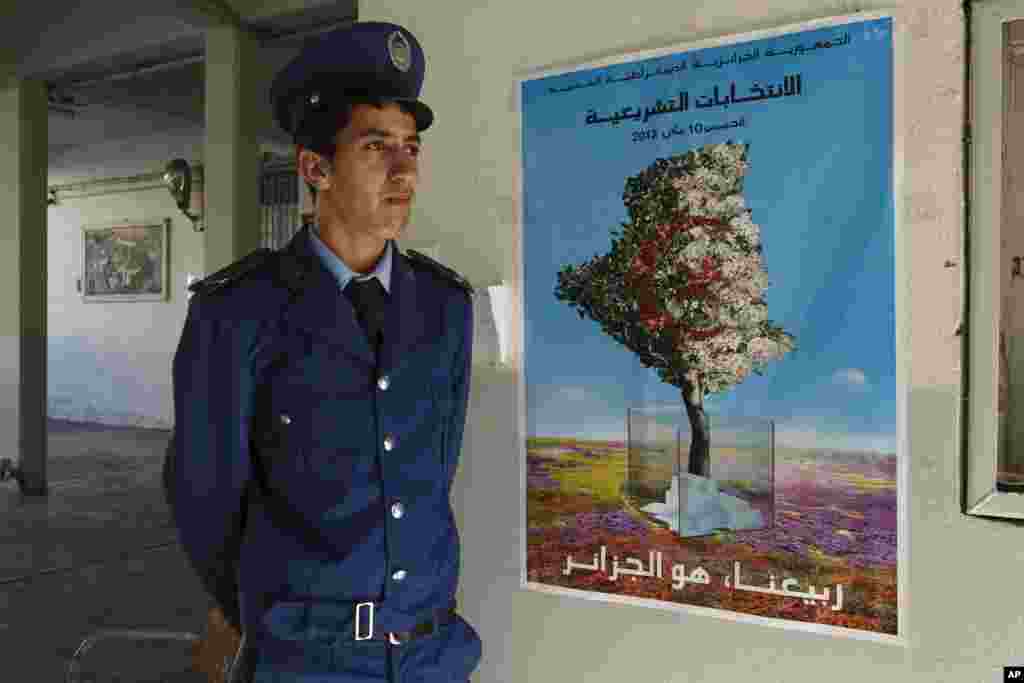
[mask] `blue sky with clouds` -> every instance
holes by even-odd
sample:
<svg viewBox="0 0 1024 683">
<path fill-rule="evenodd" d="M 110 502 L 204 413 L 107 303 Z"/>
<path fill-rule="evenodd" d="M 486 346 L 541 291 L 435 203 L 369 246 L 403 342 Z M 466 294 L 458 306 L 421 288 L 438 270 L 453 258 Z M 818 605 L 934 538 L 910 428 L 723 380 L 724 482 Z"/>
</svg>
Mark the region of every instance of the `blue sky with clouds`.
<svg viewBox="0 0 1024 683">
<path fill-rule="evenodd" d="M 892 79 L 891 20 L 878 19 L 525 80 L 522 85 L 527 419 L 528 435 L 623 440 L 627 407 L 682 402 L 677 388 L 662 383 L 653 370 L 643 368 L 633 354 L 553 295 L 558 272 L 569 264 L 581 264 L 610 250 L 613 231 L 628 218 L 621 198 L 625 181 L 659 158 L 682 153 L 703 144 L 729 141 L 750 143 L 744 199 L 761 231 L 769 319 L 794 336 L 798 349 L 727 391 L 705 399 L 711 415 L 773 419 L 777 446 L 896 453 L 896 430 L 894 217 L 892 191 Z M 720 92 L 750 93 L 795 74 L 801 75 L 801 94 L 697 109 L 695 102 L 718 86 Z M 644 108 L 687 92 L 689 110 L 651 116 L 649 121 L 585 124 L 589 112 L 605 118 L 625 107 Z M 837 39 L 848 34 L 850 43 L 789 54 L 767 54 Z M 691 132 L 743 118 L 744 126 L 710 133 Z M 560 93 L 551 90 L 594 81 L 597 76 L 613 81 Z M 656 140 L 633 141 L 635 131 L 657 130 Z M 739 65 L 733 55 L 758 56 Z M 688 68 L 671 74 L 666 70 L 684 62 Z M 625 79 L 641 69 L 651 76 Z"/>
</svg>

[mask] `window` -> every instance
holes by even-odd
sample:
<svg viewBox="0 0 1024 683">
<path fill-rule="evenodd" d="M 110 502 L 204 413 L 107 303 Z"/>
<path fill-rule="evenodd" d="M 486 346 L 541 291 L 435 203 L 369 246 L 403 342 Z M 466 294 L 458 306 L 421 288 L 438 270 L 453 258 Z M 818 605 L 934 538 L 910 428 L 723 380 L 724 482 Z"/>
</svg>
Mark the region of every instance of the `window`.
<svg viewBox="0 0 1024 683">
<path fill-rule="evenodd" d="M 279 249 L 285 246 L 302 225 L 298 175 L 295 168 L 265 168 L 262 175 L 260 199 L 261 213 L 261 247 Z"/>
</svg>

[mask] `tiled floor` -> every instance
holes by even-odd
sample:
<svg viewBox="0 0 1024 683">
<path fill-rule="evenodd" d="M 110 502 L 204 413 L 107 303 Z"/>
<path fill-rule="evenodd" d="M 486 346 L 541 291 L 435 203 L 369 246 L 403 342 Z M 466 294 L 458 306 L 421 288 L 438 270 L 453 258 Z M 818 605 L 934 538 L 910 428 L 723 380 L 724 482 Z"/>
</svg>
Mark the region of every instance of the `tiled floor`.
<svg viewBox="0 0 1024 683">
<path fill-rule="evenodd" d="M 15 481 L 0 483 L 0 681 L 7 683 L 46 683 L 64 681 L 67 663 L 84 637 L 101 629 L 135 629 L 200 632 L 208 600 L 178 544 L 160 481 L 163 452 L 170 435 L 168 431 L 110 427 L 51 421 L 48 426 L 48 476 L 51 494 L 45 498 L 22 497 Z M 205 680 L 189 671 L 189 645 L 182 642 L 111 640 L 98 643 L 81 661 L 81 683 L 146 682 L 182 683 Z"/>
</svg>

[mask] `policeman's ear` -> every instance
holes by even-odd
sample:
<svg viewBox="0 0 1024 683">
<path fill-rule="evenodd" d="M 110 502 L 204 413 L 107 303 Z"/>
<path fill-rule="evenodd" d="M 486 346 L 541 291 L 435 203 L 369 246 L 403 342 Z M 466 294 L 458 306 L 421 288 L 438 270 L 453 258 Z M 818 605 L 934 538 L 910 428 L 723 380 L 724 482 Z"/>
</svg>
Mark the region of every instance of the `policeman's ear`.
<svg viewBox="0 0 1024 683">
<path fill-rule="evenodd" d="M 307 149 L 303 149 L 300 153 L 299 163 L 305 168 L 308 175 L 307 181 L 318 189 L 326 189 L 329 185 L 329 179 L 333 172 L 333 166 L 330 160 L 323 157 Z"/>
</svg>

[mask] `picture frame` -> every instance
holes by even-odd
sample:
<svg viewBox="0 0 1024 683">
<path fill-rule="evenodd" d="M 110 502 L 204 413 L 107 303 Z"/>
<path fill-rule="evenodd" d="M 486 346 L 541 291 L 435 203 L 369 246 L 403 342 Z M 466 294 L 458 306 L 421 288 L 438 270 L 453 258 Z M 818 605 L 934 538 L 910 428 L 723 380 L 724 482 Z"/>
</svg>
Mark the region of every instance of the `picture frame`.
<svg viewBox="0 0 1024 683">
<path fill-rule="evenodd" d="M 516 78 L 514 97 L 522 135 L 516 169 L 516 368 L 519 374 L 521 589 L 892 644 L 905 644 L 907 521 L 907 291 L 896 274 L 907 250 L 901 223 L 902 143 L 897 132 L 904 75 L 899 20 L 888 12 L 863 12 L 535 69 Z M 767 380 L 714 367 L 714 356 L 699 353 L 719 332 L 710 282 L 722 282 L 756 251 L 758 268 L 780 273 L 766 287 L 770 324 L 752 329 L 750 343 L 728 347 L 753 362 L 780 363 Z M 758 247 L 720 237 L 746 221 L 756 222 Z M 865 239 L 873 246 L 810 245 L 814 239 Z M 801 240 L 802 264 L 777 265 L 795 250 L 787 240 Z M 829 271 L 843 270 L 845 277 L 817 278 L 810 270 L 831 260 Z M 808 361 L 830 370 L 806 369 L 813 379 L 790 391 Z M 835 310 L 844 310 L 845 334 L 836 334 Z M 802 303 L 833 301 L 797 316 Z M 880 197 L 868 210 L 856 197 Z M 851 346 L 842 349 L 821 340 L 839 338 Z M 793 335 L 802 355 L 788 356 Z M 776 305 L 796 317 L 773 316 Z"/>
<path fill-rule="evenodd" d="M 985 74 L 985 78 L 969 78 L 970 149 L 968 158 L 969 210 L 962 242 L 964 301 L 962 332 L 965 338 L 961 390 L 964 401 L 963 422 L 963 472 L 962 509 L 965 514 L 986 517 L 1024 519 L 1024 456 L 1024 432 L 1015 423 L 1024 406 L 1024 386 L 1020 358 L 1024 356 L 1024 346 L 1019 342 L 1022 317 L 1019 312 L 1024 282 L 1018 282 L 1024 242 L 1013 228 L 1023 209 L 1016 197 L 1022 186 L 1012 169 L 1024 162 L 1024 128 L 1010 115 L 1022 111 L 1024 96 L 1024 0 L 1006 0 L 972 6 L 970 21 L 970 74 Z"/>
<path fill-rule="evenodd" d="M 168 243 L 170 218 L 157 221 L 126 222 L 109 225 L 82 228 L 82 267 L 81 294 L 84 302 L 113 302 L 166 301 L 168 293 Z"/>
</svg>

